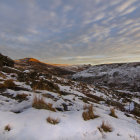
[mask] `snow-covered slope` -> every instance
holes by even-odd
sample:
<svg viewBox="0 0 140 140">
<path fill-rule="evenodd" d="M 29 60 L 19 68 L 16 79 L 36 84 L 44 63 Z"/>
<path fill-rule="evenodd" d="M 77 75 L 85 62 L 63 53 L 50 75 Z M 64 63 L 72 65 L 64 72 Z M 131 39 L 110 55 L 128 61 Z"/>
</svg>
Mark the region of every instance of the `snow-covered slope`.
<svg viewBox="0 0 140 140">
<path fill-rule="evenodd" d="M 7 66 L 2 68 L 2 71 L 0 71 L 0 140 L 94 140 L 104 140 L 102 139 L 111 140 L 140 140 L 140 97 L 138 93 L 136 92 L 132 94 L 130 92 L 122 91 L 118 91 L 104 87 L 96 87 L 96 86 L 74 81 L 53 75 L 49 75 L 45 73 L 41 72 L 36 73 L 31 69 L 27 69 L 23 71 L 20 69 L 8 67 Z"/>
<path fill-rule="evenodd" d="M 135 91 L 139 91 L 140 89 L 140 63 L 125 63 L 121 64 L 108 64 L 93 66 L 88 69 L 75 74 L 74 74 L 72 78 L 76 80 L 86 82 L 91 84 L 105 86 L 116 87 L 122 89 L 129 89 Z"/>
<path fill-rule="evenodd" d="M 58 77 L 53 76 L 50 80 L 55 82 L 59 87 L 60 89 L 59 93 L 53 92 L 46 90 L 33 90 L 30 85 L 28 85 L 24 82 L 17 81 L 18 75 L 14 73 L 7 73 L 1 72 L 1 85 L 5 81 L 9 79 L 13 79 L 14 83 L 16 84 L 16 88 L 8 88 L 4 90 L 1 90 L 0 95 L 0 140 L 23 140 L 27 139 L 32 140 L 66 140 L 64 139 L 71 140 L 93 140 L 91 139 L 98 140 L 105 139 L 110 140 L 114 139 L 115 140 L 133 140 L 140 137 L 140 125 L 137 123 L 138 117 L 134 117 L 134 115 L 125 115 L 125 112 L 120 111 L 120 108 L 116 109 L 116 114 L 119 118 L 115 118 L 109 115 L 111 106 L 109 107 L 105 102 L 106 99 L 112 99 L 111 95 L 106 95 L 109 93 L 103 93 L 102 89 L 97 89 L 96 87 L 76 82 L 71 81 Z M 37 109 L 31 106 L 35 97 L 33 96 L 42 97 L 46 103 L 51 103 L 56 110 L 56 112 L 52 112 L 51 110 L 41 109 Z M 94 110 L 94 114 L 98 115 L 98 117 L 87 121 L 84 121 L 82 114 L 85 110 L 83 108 L 85 104 L 91 104 Z M 103 121 L 111 126 L 112 132 L 108 132 L 100 131 L 100 127 Z M 55 125 L 49 123 L 45 120 L 49 117 L 59 120 L 59 123 Z M 44 76 L 39 76 L 40 79 L 44 79 L 49 80 Z M 22 95 L 26 95 L 26 98 L 22 98 L 18 95 Z M 6 128 L 6 126 L 10 127 L 9 132 Z"/>
</svg>

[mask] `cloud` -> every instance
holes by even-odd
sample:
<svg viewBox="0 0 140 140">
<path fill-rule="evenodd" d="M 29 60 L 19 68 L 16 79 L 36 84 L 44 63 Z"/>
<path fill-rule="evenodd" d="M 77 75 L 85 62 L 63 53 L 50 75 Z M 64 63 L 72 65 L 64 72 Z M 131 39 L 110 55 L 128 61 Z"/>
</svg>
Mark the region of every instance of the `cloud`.
<svg viewBox="0 0 140 140">
<path fill-rule="evenodd" d="M 123 59 L 121 59 L 123 54 L 125 58 L 133 52 L 133 56 L 140 48 L 139 34 L 140 30 L 140 22 L 139 15 L 140 11 L 138 7 L 139 0 L 119 0 L 115 1 L 109 0 L 105 1 L 97 0 L 73 0 L 69 1 L 61 0 L 44 0 L 40 1 L 32 0 L 28 1 L 28 0 L 21 1 L 17 0 L 9 1 L 11 0 L 6 0 L 4 1 L 0 1 L 0 49 L 5 53 L 14 58 L 25 57 L 30 56 L 38 58 L 45 61 L 45 60 L 62 63 L 81 63 L 83 62 L 88 63 L 88 62 L 92 63 L 94 58 L 98 62 L 111 61 L 111 59 L 107 59 L 109 55 L 115 62 L 117 60 L 113 58 L 118 56 L 118 61 Z"/>
<path fill-rule="evenodd" d="M 130 7 L 132 8 L 128 8 L 127 11 L 126 9 L 122 15 L 125 15 L 131 13 L 137 9 L 137 7 Z"/>
<path fill-rule="evenodd" d="M 120 5 L 119 6 L 118 8 L 117 6 L 117 10 L 120 12 L 124 11 L 126 9 L 135 2 L 135 0 L 131 1 L 132 0 L 127 0 L 127 1 L 123 3 Z"/>
<path fill-rule="evenodd" d="M 65 5 L 67 6 L 64 6 L 64 12 L 67 12 L 72 10 L 73 8 L 73 7 L 69 5 Z"/>
</svg>

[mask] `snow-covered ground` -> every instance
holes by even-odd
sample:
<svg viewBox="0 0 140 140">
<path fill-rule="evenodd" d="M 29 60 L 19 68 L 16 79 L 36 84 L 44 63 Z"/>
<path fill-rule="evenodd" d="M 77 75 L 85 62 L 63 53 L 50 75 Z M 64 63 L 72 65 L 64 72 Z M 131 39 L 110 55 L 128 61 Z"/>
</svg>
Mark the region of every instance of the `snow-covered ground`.
<svg viewBox="0 0 140 140">
<path fill-rule="evenodd" d="M 65 85 L 60 83 L 57 83 L 61 91 L 68 93 L 63 95 L 53 92 L 46 90 L 34 90 L 28 85 L 23 82 L 19 82 L 16 77 L 12 77 L 11 74 L 3 73 L 7 77 L 4 79 L 1 76 L 1 79 L 6 80 L 9 79 L 13 79 L 15 84 L 22 88 L 21 90 L 7 89 L 4 91 L 0 91 L 0 140 L 104 140 L 102 139 L 111 140 L 140 140 L 140 126 L 137 122 L 138 117 L 133 116 L 135 115 L 130 115 L 130 117 L 127 117 L 124 112 L 116 109 L 116 114 L 119 118 L 115 118 L 109 115 L 112 107 L 102 102 L 103 103 L 92 102 L 92 99 L 86 103 L 84 102 L 83 98 L 87 98 L 86 94 L 88 92 L 93 95 L 107 99 L 111 99 L 111 97 L 104 93 L 95 89 L 94 86 L 88 85 L 82 85 L 77 82 L 73 82 L 70 84 L 68 80 L 61 78 L 54 77 L 61 81 L 69 83 Z M 59 111 L 53 112 L 49 110 L 40 109 L 36 109 L 32 107 L 32 103 L 35 95 L 43 97 L 45 102 L 53 104 L 53 107 L 58 108 L 63 108 L 63 104 L 67 105 L 68 111 Z M 84 110 L 83 108 L 85 104 L 92 104 L 94 113 L 99 117 L 86 121 L 83 119 L 82 114 Z M 108 132 L 100 131 L 99 128 L 103 121 L 108 124 L 112 127 L 112 132 Z M 59 120 L 59 123 L 55 125 L 49 123 L 45 120 L 49 117 Z M 27 99 L 19 101 L 16 97 L 18 95 L 23 94 L 23 93 L 27 95 Z M 10 126 L 10 131 L 5 130 L 5 126 Z M 137 98 L 134 98 L 135 101 L 139 102 Z"/>
<path fill-rule="evenodd" d="M 17 114 L 10 112 L 6 112 L 0 111 L 0 139 L 3 140 L 26 140 L 24 139 L 35 140 L 68 140 L 99 140 L 103 139 L 112 140 L 112 139 L 117 140 L 128 140 L 135 139 L 132 137 L 136 137 L 139 138 L 140 136 L 140 126 L 137 125 L 136 121 L 131 118 L 129 118 L 125 117 L 123 113 L 118 111 L 117 114 L 120 118 L 116 119 L 108 115 L 108 110 L 102 109 L 96 109 L 97 114 L 101 116 L 100 117 L 93 120 L 85 121 L 83 120 L 82 115 L 82 111 L 78 111 L 60 112 L 56 112 L 54 113 L 49 111 L 43 110 L 37 110 L 32 108 L 28 108 L 24 112 Z M 107 122 L 112 126 L 113 130 L 113 132 L 104 133 L 102 134 L 98 129 L 98 128 L 101 124 L 103 120 Z M 50 116 L 54 118 L 58 118 L 60 121 L 60 123 L 56 125 L 49 124 L 46 120 L 46 119 L 49 115 Z M 11 131 L 5 131 L 3 127 L 9 124 L 11 128 Z"/>
</svg>

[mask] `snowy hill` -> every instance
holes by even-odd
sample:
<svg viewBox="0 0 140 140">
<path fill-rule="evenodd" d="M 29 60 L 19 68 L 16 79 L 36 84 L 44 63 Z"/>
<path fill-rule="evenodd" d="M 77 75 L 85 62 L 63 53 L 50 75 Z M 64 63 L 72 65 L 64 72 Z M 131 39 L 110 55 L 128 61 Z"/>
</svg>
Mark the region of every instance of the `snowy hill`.
<svg viewBox="0 0 140 140">
<path fill-rule="evenodd" d="M 118 64 L 108 64 L 93 66 L 88 69 L 75 74 L 74 74 L 72 78 L 78 81 L 82 81 L 88 83 L 100 86 L 106 86 L 115 88 L 122 89 L 126 90 L 127 89 L 131 91 L 139 91 L 140 89 L 140 63 L 122 63 Z"/>
<path fill-rule="evenodd" d="M 140 140 L 140 95 L 136 92 L 133 94 L 126 92 L 119 91 L 105 87 L 99 87 L 92 85 L 67 79 L 61 76 L 47 72 L 47 74 L 43 71 L 37 71 L 36 73 L 35 67 L 31 67 L 28 65 L 24 66 L 24 70 L 16 65 L 13 67 L 3 66 L 0 72 L 0 140 L 69 140 L 104 140 L 102 139 L 111 140 Z"/>
<path fill-rule="evenodd" d="M 91 65 L 89 64 L 85 64 L 83 65 L 75 65 L 61 66 L 61 67 L 66 69 L 69 70 L 73 71 L 74 72 L 79 72 L 87 69 L 91 67 Z"/>
</svg>

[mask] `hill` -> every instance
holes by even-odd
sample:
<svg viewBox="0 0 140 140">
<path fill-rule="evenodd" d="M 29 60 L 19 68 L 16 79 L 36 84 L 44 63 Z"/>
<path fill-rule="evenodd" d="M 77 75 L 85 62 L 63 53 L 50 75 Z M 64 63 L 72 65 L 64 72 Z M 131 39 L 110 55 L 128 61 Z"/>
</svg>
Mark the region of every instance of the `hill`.
<svg viewBox="0 0 140 140">
<path fill-rule="evenodd" d="M 65 76 L 70 75 L 76 73 L 71 70 L 67 69 L 66 69 L 62 67 L 56 66 L 52 64 L 48 64 L 40 61 L 34 58 L 25 58 L 23 59 L 15 60 L 15 67 L 25 70 L 29 70 L 47 74 L 55 75 L 60 76 Z"/>
<path fill-rule="evenodd" d="M 23 140 L 27 139 L 32 140 L 76 140 L 105 140 L 103 139 L 110 140 L 130 140 L 136 140 L 140 138 L 140 97 L 139 93 L 135 92 L 131 93 L 127 92 L 119 91 L 113 88 L 111 89 L 107 87 L 101 87 L 91 84 L 83 83 L 85 82 L 74 81 L 65 77 L 65 71 L 60 74 L 60 68 L 57 69 L 56 66 L 47 65 L 37 61 L 34 59 L 27 59 L 27 58 L 15 63 L 15 67 L 7 66 L 3 66 L 3 69 L 0 70 L 0 140 Z M 49 68 L 53 71 L 49 71 L 48 67 Z"/>
<path fill-rule="evenodd" d="M 136 63 L 123 63 L 107 64 L 99 65 L 90 67 L 90 68 L 80 72 L 73 75 L 72 78 L 78 81 L 80 81 L 84 82 L 98 86 L 106 86 L 112 88 L 123 90 L 126 90 L 138 92 L 140 89 L 140 63 L 138 62 L 134 62 Z"/>
</svg>

